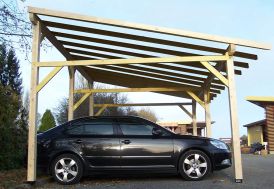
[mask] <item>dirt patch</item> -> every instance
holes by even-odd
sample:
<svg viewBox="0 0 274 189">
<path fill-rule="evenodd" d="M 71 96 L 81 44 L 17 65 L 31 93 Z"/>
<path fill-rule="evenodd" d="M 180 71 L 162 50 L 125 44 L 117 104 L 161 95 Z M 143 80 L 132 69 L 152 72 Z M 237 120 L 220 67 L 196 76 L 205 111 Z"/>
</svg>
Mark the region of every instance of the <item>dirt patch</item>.
<svg viewBox="0 0 274 189">
<path fill-rule="evenodd" d="M 15 169 L 13 170 L 5 171 L 1 171 L 0 174 L 0 189 L 5 189 L 10 188 L 19 184 L 21 184 L 26 181 L 26 177 L 27 173 L 26 169 Z"/>
</svg>

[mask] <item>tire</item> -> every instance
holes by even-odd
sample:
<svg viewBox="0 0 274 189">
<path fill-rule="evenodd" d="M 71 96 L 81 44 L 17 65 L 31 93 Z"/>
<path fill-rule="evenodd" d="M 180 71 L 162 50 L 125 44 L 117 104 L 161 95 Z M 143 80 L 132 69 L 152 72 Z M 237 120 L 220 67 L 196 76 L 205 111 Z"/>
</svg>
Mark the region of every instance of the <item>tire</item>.
<svg viewBox="0 0 274 189">
<path fill-rule="evenodd" d="M 76 155 L 72 154 L 62 154 L 54 159 L 51 164 L 51 173 L 55 181 L 56 181 L 61 184 L 66 185 L 74 184 L 79 182 L 82 177 L 83 173 L 83 165 L 81 161 Z"/>
<path fill-rule="evenodd" d="M 179 161 L 179 172 L 181 175 L 185 180 L 194 181 L 202 180 L 204 178 L 211 172 L 211 162 L 208 156 L 203 152 L 199 150 L 190 150 L 188 151 L 182 155 Z"/>
</svg>

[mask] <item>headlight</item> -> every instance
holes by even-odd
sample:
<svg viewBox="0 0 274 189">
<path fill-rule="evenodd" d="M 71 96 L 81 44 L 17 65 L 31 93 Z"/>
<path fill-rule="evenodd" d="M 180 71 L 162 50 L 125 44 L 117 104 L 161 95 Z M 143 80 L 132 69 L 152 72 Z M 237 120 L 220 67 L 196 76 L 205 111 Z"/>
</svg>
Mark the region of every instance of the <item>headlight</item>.
<svg viewBox="0 0 274 189">
<path fill-rule="evenodd" d="M 222 149 L 228 149 L 228 147 L 224 142 L 217 140 L 212 140 L 209 142 L 217 148 Z"/>
</svg>

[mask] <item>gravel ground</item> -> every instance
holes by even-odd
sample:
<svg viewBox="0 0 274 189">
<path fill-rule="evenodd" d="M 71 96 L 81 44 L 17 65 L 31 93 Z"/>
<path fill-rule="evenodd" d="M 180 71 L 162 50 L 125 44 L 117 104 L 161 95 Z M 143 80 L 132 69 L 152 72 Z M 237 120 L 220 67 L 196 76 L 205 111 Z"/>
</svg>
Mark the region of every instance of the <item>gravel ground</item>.
<svg viewBox="0 0 274 189">
<path fill-rule="evenodd" d="M 199 189 L 201 188 L 205 189 L 220 188 L 230 189 L 245 188 L 251 189 L 255 188 L 274 189 L 274 155 L 269 155 L 266 157 L 255 155 L 243 155 L 244 177 L 244 182 L 240 184 L 234 182 L 233 172 L 232 168 L 227 169 L 215 172 L 208 177 L 204 181 L 195 182 L 185 181 L 181 179 L 181 177 L 175 175 L 171 176 L 156 175 L 114 176 L 103 176 L 89 177 L 82 179 L 81 183 L 75 185 L 69 186 L 65 186 L 59 185 L 52 181 L 39 188 L 56 189 L 66 188 L 71 189 L 85 189 L 89 188 L 96 189 L 114 188 L 121 189 L 163 189 L 170 188 L 174 189 L 179 188 Z"/>
</svg>

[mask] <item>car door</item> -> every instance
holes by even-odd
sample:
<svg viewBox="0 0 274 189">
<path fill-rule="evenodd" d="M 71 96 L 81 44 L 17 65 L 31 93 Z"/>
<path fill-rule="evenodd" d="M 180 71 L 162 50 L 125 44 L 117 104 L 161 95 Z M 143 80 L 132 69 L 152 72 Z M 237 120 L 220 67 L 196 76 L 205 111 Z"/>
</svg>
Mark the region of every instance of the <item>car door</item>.
<svg viewBox="0 0 274 189">
<path fill-rule="evenodd" d="M 76 129 L 82 131 L 74 136 L 74 143 L 81 145 L 82 155 L 86 160 L 89 164 L 90 167 L 95 168 L 119 168 L 120 164 L 120 153 L 119 155 L 120 147 L 119 138 L 116 134 L 115 129 L 115 123 L 112 119 L 104 118 L 89 118 L 75 124 Z"/>
<path fill-rule="evenodd" d="M 170 133 L 164 129 L 157 125 L 150 122 L 146 122 L 128 118 L 130 119 L 119 119 L 118 123 L 121 134 L 120 140 L 121 150 L 121 168 L 153 168 L 170 167 L 174 167 L 173 156 L 173 140 Z M 152 129 L 155 127 L 159 127 L 159 129 L 163 129 L 163 136 L 152 136 Z"/>
</svg>

